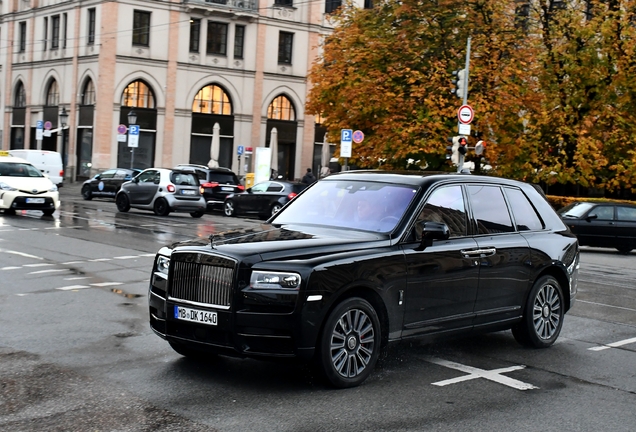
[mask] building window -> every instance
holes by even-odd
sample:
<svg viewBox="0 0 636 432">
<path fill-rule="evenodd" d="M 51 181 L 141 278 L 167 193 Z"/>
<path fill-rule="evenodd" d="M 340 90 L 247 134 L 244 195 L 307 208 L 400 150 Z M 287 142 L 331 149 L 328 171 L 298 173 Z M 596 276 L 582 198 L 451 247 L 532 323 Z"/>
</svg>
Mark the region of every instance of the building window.
<svg viewBox="0 0 636 432">
<path fill-rule="evenodd" d="M 268 119 L 280 120 L 295 121 L 295 111 L 293 106 L 290 100 L 284 95 L 281 95 L 276 97 L 268 107 Z"/>
<path fill-rule="evenodd" d="M 88 18 L 87 41 L 87 45 L 93 45 L 95 41 L 96 21 L 96 9 L 91 7 L 88 11 Z"/>
<path fill-rule="evenodd" d="M 200 36 L 200 32 L 201 20 L 199 19 L 190 19 L 190 52 L 199 53 Z"/>
<path fill-rule="evenodd" d="M 276 5 L 292 6 L 293 4 L 293 0 L 275 0 L 274 3 Z"/>
<path fill-rule="evenodd" d="M 54 50 L 59 48 L 60 30 L 60 15 L 55 16 L 51 17 L 51 49 Z"/>
<path fill-rule="evenodd" d="M 367 9 L 372 9 L 373 7 L 373 0 L 365 0 L 364 4 L 364 8 Z"/>
<path fill-rule="evenodd" d="M 46 17 L 44 17 L 43 21 L 43 49 L 45 52 L 47 48 L 48 36 L 48 18 Z"/>
<path fill-rule="evenodd" d="M 19 25 L 19 52 L 25 52 L 26 48 L 26 22 L 20 22 Z"/>
<path fill-rule="evenodd" d="M 293 35 L 293 33 L 284 32 L 280 32 L 279 35 L 278 63 L 283 64 L 291 64 L 292 62 Z"/>
<path fill-rule="evenodd" d="M 46 106 L 57 106 L 59 103 L 59 91 L 57 82 L 54 80 L 52 80 L 49 85 L 49 87 L 47 93 L 46 102 Z"/>
<path fill-rule="evenodd" d="M 207 40 L 207 45 L 206 50 L 207 54 L 227 55 L 227 35 L 228 25 L 224 23 L 208 21 Z"/>
<path fill-rule="evenodd" d="M 325 13 L 332 13 L 342 5 L 342 0 L 326 0 L 325 3 Z M 366 0 L 365 1 L 365 8 L 366 6 Z"/>
<path fill-rule="evenodd" d="M 135 10 L 133 17 L 133 35 L 132 44 L 142 46 L 149 46 L 150 20 L 151 14 L 150 12 L 142 11 Z"/>
<path fill-rule="evenodd" d="M 16 108 L 22 108 L 26 107 L 26 95 L 24 85 L 20 81 L 17 86 L 14 100 L 14 104 L 13 107 Z"/>
<path fill-rule="evenodd" d="M 192 111 L 198 113 L 210 114 L 231 115 L 232 111 L 231 101 L 225 91 L 220 87 L 216 85 L 208 85 L 200 90 L 195 97 L 193 103 Z"/>
<path fill-rule="evenodd" d="M 155 109 L 155 104 L 154 95 L 148 86 L 143 81 L 136 81 L 131 83 L 130 83 L 124 91 L 122 97 L 121 106 L 131 107 L 146 108 Z"/>
<path fill-rule="evenodd" d="M 89 79 L 86 83 L 82 95 L 82 105 L 94 105 L 95 103 L 96 98 L 94 85 L 92 80 Z"/>
<path fill-rule="evenodd" d="M 244 46 L 245 26 L 236 25 L 235 28 L 234 51 L 234 58 L 241 59 L 243 58 L 244 52 L 243 54 Z"/>
<path fill-rule="evenodd" d="M 67 30 L 68 20 L 67 13 L 63 13 L 62 34 L 62 48 L 66 48 L 67 46 Z"/>
</svg>

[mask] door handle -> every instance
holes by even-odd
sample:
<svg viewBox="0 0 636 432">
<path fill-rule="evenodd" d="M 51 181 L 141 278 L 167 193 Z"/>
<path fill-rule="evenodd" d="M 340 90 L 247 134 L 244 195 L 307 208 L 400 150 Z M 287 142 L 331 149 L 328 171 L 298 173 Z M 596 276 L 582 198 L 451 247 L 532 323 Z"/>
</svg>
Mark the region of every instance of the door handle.
<svg viewBox="0 0 636 432">
<path fill-rule="evenodd" d="M 485 249 L 465 250 L 461 250 L 462 255 L 466 258 L 485 257 L 495 255 L 496 251 L 496 248 L 483 248 Z"/>
</svg>

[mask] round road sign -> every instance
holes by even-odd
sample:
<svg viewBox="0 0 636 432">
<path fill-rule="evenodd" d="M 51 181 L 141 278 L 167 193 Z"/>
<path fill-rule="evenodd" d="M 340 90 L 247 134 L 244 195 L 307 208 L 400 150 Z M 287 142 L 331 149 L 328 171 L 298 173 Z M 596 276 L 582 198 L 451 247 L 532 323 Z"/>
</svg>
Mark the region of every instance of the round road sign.
<svg viewBox="0 0 636 432">
<path fill-rule="evenodd" d="M 465 124 L 470 124 L 474 118 L 474 112 L 471 106 L 467 105 L 463 105 L 459 108 L 458 113 L 458 119 L 460 123 Z"/>
<path fill-rule="evenodd" d="M 363 141 L 364 137 L 363 131 L 357 130 L 353 132 L 353 134 L 352 138 L 355 143 L 360 143 Z"/>
<path fill-rule="evenodd" d="M 52 123 L 50 121 L 46 121 L 44 124 L 44 129 L 46 130 L 50 130 L 52 127 Z"/>
<path fill-rule="evenodd" d="M 120 135 L 126 134 L 127 130 L 127 129 L 126 125 L 120 124 L 119 126 L 118 124 L 117 130 L 118 134 L 122 134 Z"/>
</svg>

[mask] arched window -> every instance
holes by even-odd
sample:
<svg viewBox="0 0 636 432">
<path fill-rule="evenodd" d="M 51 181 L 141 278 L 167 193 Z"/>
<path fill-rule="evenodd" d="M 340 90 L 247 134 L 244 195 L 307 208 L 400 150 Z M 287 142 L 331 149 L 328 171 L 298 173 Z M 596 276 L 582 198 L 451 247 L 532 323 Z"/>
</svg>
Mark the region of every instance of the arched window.
<svg viewBox="0 0 636 432">
<path fill-rule="evenodd" d="M 88 79 L 85 84 L 82 94 L 82 98 L 81 105 L 95 105 L 96 98 L 94 85 L 92 80 Z"/>
<path fill-rule="evenodd" d="M 57 106 L 59 103 L 59 90 L 58 85 L 56 80 L 51 80 L 47 91 L 46 102 L 45 106 Z"/>
<path fill-rule="evenodd" d="M 26 107 L 26 94 L 24 86 L 21 81 L 17 85 L 15 93 L 14 102 L 14 108 L 22 108 Z"/>
<path fill-rule="evenodd" d="M 142 81 L 138 80 L 129 84 L 124 91 L 122 96 L 121 105 L 128 107 L 146 108 L 153 109 L 155 108 L 155 99 L 151 89 Z"/>
<path fill-rule="evenodd" d="M 284 95 L 280 95 L 275 98 L 269 106 L 267 114 L 268 119 L 281 120 L 295 121 L 295 111 L 293 106 L 290 100 Z"/>
<path fill-rule="evenodd" d="M 195 97 L 193 102 L 192 111 L 198 113 L 210 114 L 231 115 L 232 113 L 232 107 L 231 102 L 226 92 L 220 87 L 216 85 L 208 85 L 200 90 Z"/>
</svg>

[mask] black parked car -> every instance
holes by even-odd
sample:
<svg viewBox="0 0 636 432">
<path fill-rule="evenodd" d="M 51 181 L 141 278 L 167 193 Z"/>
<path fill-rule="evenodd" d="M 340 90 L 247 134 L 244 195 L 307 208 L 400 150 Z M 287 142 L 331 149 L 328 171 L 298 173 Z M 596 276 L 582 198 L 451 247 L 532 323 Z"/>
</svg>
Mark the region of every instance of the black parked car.
<svg viewBox="0 0 636 432">
<path fill-rule="evenodd" d="M 301 183 L 281 180 L 274 180 L 258 183 L 243 193 L 239 194 L 233 194 L 226 196 L 224 204 L 224 213 L 226 216 L 247 215 L 257 215 L 262 219 L 266 219 L 275 214 L 288 202 L 309 185 Z"/>
<path fill-rule="evenodd" d="M 244 192 L 245 186 L 241 185 L 239 179 L 235 173 L 229 169 L 221 167 L 215 168 L 210 168 L 202 165 L 192 164 L 180 164 L 176 167 L 185 168 L 190 168 L 194 169 L 203 189 L 203 195 L 207 205 L 207 210 L 222 210 L 225 198 L 230 194 Z"/>
<path fill-rule="evenodd" d="M 552 346 L 561 331 L 565 313 L 572 307 L 577 291 L 579 252 L 576 237 L 568 230 L 540 191 L 531 185 L 504 179 L 456 174 L 425 174 L 357 171 L 332 175 L 311 185 L 261 227 L 212 235 L 209 240 L 199 239 L 162 248 L 155 257 L 149 290 L 150 327 L 180 354 L 194 357 L 212 354 L 315 360 L 334 387 L 354 387 L 368 378 L 382 350 L 388 343 L 418 337 L 426 340 L 474 332 L 510 329 L 519 343 L 538 348 Z"/>
<path fill-rule="evenodd" d="M 619 252 L 627 254 L 636 247 L 636 205 L 616 203 L 575 202 L 557 211 L 564 222 L 577 237 L 581 245 L 600 247 L 616 248 Z"/>
<path fill-rule="evenodd" d="M 120 189 L 123 183 L 130 180 L 142 171 L 137 169 L 115 168 L 117 169 L 110 169 L 96 175 L 92 178 L 84 181 L 81 191 L 82 197 L 86 200 L 90 200 L 95 197 L 106 197 L 114 199 L 117 193 Z"/>
</svg>

